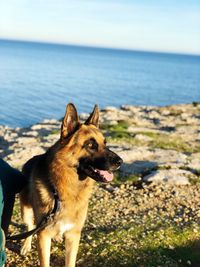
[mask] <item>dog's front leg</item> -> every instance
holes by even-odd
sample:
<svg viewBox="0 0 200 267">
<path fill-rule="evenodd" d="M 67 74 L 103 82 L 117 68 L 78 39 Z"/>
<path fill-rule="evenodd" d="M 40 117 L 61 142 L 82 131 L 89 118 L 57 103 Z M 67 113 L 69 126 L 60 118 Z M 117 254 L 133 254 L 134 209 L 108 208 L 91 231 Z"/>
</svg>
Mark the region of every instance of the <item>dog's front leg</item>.
<svg viewBox="0 0 200 267">
<path fill-rule="evenodd" d="M 49 267 L 50 265 L 50 254 L 51 242 L 51 238 L 49 234 L 44 230 L 43 230 L 39 232 L 37 236 L 37 246 L 39 259 L 40 263 L 40 267 Z"/>
<path fill-rule="evenodd" d="M 79 245 L 80 237 L 81 232 L 73 230 L 74 231 L 66 232 L 65 237 L 65 246 L 66 252 L 65 263 L 65 267 L 75 267 L 76 259 Z"/>
</svg>

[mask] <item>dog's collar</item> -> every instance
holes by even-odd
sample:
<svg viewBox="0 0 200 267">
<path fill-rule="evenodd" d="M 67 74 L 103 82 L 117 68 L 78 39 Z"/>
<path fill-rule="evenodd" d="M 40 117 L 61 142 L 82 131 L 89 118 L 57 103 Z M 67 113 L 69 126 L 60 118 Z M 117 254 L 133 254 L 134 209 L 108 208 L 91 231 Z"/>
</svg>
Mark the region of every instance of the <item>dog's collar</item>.
<svg viewBox="0 0 200 267">
<path fill-rule="evenodd" d="M 54 206 L 50 214 L 49 215 L 51 217 L 55 215 L 59 210 L 60 208 L 60 201 L 59 196 L 57 191 L 53 186 L 52 194 L 53 192 L 54 200 Z M 47 216 L 48 217 L 48 213 Z"/>
</svg>

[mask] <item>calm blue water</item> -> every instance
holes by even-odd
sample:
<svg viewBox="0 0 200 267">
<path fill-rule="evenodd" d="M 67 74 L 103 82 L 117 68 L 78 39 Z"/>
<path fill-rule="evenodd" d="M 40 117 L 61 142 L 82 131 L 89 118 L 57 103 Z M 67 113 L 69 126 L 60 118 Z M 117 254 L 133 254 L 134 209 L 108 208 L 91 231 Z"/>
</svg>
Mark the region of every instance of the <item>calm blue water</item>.
<svg viewBox="0 0 200 267">
<path fill-rule="evenodd" d="M 69 101 L 76 104 L 79 112 L 89 112 L 96 102 L 103 108 L 108 105 L 119 106 L 122 104 L 145 105 L 166 105 L 178 103 L 186 103 L 194 101 L 200 101 L 200 56 L 191 56 L 171 54 L 153 53 L 79 47 L 59 45 L 20 42 L 0 41 L 0 124 L 8 125 L 13 127 L 20 126 L 28 126 L 37 122 L 41 121 L 45 118 L 59 118 L 63 116 L 65 111 L 65 106 Z"/>
</svg>

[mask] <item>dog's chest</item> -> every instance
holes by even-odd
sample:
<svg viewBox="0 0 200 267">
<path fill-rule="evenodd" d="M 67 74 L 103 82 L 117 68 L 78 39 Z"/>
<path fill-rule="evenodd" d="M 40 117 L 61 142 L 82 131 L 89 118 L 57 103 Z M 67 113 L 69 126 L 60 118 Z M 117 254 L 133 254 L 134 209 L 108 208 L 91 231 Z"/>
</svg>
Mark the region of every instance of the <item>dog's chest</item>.
<svg viewBox="0 0 200 267">
<path fill-rule="evenodd" d="M 49 226 L 49 231 L 52 238 L 58 241 L 61 241 L 63 237 L 63 234 L 74 229 L 75 228 L 82 228 L 83 225 L 86 217 L 88 202 L 88 197 L 85 199 L 81 198 L 79 194 L 79 198 L 77 197 L 75 202 L 72 197 L 71 201 L 68 195 L 68 199 L 65 201 L 60 202 L 59 209 L 56 213 L 54 217 L 53 221 Z"/>
<path fill-rule="evenodd" d="M 58 228 L 58 232 L 59 231 L 61 235 L 67 231 L 69 231 L 75 226 L 73 225 L 75 224 L 71 223 L 58 222 L 56 226 Z"/>
<path fill-rule="evenodd" d="M 75 226 L 74 223 L 63 221 L 65 220 L 60 220 L 62 221 L 57 221 L 52 224 L 49 226 L 49 230 L 51 234 L 53 239 L 57 241 L 62 241 L 63 237 L 63 234 L 68 231 L 72 230 L 74 227 Z"/>
</svg>

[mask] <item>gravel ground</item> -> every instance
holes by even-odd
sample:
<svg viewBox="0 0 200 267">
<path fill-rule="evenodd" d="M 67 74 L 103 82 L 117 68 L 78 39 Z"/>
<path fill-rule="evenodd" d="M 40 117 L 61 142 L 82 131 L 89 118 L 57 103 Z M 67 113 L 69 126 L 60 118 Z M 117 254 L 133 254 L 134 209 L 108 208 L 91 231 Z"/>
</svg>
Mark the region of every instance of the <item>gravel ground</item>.
<svg viewBox="0 0 200 267">
<path fill-rule="evenodd" d="M 200 185 L 175 186 L 167 184 L 154 184 L 138 186 L 130 182 L 118 185 L 97 186 L 91 199 L 87 222 L 83 232 L 78 257 L 77 267 L 102 266 L 114 267 L 121 266 L 196 266 L 200 266 Z M 7 244 L 11 249 L 7 249 L 8 261 L 7 266 L 22 266 L 20 267 L 38 266 L 37 256 L 35 244 L 31 253 L 25 257 L 19 256 L 19 244 L 11 243 Z M 64 248 L 63 244 L 55 243 L 52 247 L 52 267 L 57 267 L 64 266 Z M 20 223 L 18 207 L 16 204 L 13 220 L 18 227 L 11 225 L 12 232 L 19 232 Z M 194 255 L 185 253 L 176 255 L 178 247 L 187 245 Z"/>
</svg>

